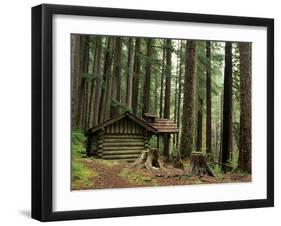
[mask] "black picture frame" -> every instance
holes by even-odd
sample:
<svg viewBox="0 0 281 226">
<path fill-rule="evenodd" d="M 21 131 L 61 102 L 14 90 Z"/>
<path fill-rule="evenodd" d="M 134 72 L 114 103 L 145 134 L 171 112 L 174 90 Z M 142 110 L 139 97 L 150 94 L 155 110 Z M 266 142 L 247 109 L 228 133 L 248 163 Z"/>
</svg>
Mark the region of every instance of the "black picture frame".
<svg viewBox="0 0 281 226">
<path fill-rule="evenodd" d="M 140 215 L 161 214 L 202 211 L 221 210 L 250 208 L 265 207 L 270 207 L 274 206 L 274 19 L 230 16 L 209 15 L 154 11 L 149 11 L 126 9 L 73 6 L 43 4 L 32 8 L 32 218 L 42 221 L 71 220 L 75 219 L 98 218 L 130 216 Z M 228 25 L 242 25 L 263 27 L 267 27 L 267 198 L 265 199 L 217 202 L 186 204 L 175 204 L 155 206 L 149 206 L 122 208 L 96 209 L 90 210 L 79 210 L 56 212 L 52 210 L 52 112 L 52 81 L 52 19 L 54 14 L 92 16 L 117 18 L 140 19 L 189 22 L 219 24 Z"/>
</svg>

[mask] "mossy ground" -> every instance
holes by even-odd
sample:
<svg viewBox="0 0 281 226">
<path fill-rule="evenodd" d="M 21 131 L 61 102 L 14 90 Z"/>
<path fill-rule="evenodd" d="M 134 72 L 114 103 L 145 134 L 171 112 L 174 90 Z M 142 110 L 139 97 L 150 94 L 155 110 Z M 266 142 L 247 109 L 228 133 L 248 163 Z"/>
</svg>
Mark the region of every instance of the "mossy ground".
<svg viewBox="0 0 281 226">
<path fill-rule="evenodd" d="M 143 169 L 131 168 L 129 163 L 122 161 L 106 160 L 86 157 L 86 151 L 84 146 L 85 138 L 81 132 L 75 131 L 72 135 L 72 190 L 115 188 L 141 187 L 158 186 L 187 185 L 223 183 L 246 182 L 251 182 L 251 175 L 236 171 L 233 173 L 223 174 L 218 166 L 213 166 L 213 169 L 218 177 L 218 179 L 208 176 L 201 177 L 197 176 L 188 176 L 165 178 L 156 176 L 154 173 L 147 169 Z M 184 160 L 183 162 L 185 170 L 189 168 L 190 164 L 189 160 Z"/>
</svg>

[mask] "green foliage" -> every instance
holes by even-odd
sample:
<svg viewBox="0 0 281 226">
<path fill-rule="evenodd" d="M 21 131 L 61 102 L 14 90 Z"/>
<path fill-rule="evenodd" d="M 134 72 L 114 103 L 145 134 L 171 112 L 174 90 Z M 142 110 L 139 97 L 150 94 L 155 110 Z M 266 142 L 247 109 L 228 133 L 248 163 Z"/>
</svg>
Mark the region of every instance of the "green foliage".
<svg viewBox="0 0 281 226">
<path fill-rule="evenodd" d="M 150 147 L 152 148 L 156 148 L 157 146 L 157 136 L 152 136 L 150 140 Z M 161 146 L 159 147 L 160 149 L 161 154 L 164 148 L 163 141 L 162 142 L 162 137 L 160 137 L 160 144 L 159 145 Z"/>
<path fill-rule="evenodd" d="M 81 187 L 85 189 L 90 188 L 91 188 L 93 178 L 97 176 L 98 174 L 91 169 L 87 168 L 84 163 L 82 162 L 86 160 L 83 158 L 86 154 L 86 150 L 84 144 L 85 140 L 85 136 L 84 135 L 81 131 L 75 130 L 72 133 L 72 167 L 71 171 L 72 183 L 72 188 L 74 189 L 77 187 Z"/>
<path fill-rule="evenodd" d="M 82 73 L 81 78 L 83 78 L 88 81 L 93 81 L 97 80 L 98 77 L 97 74 L 93 73 L 89 74 L 91 73 Z"/>
<path fill-rule="evenodd" d="M 225 173 L 221 170 L 221 166 L 218 164 L 216 164 L 210 167 L 213 169 L 213 170 L 215 174 L 218 178 L 222 178 L 223 177 L 223 173 Z"/>
<path fill-rule="evenodd" d="M 84 188 L 84 189 L 93 187 L 92 186 L 92 184 L 93 178 L 98 176 L 98 173 L 92 170 L 93 169 L 88 169 L 82 162 L 77 159 L 74 159 L 72 162 L 72 176 L 71 174 L 72 180 L 72 188 L 76 189 L 75 188 L 77 184 L 78 185 Z"/>
<path fill-rule="evenodd" d="M 171 157 L 176 157 L 181 155 L 180 151 L 177 147 L 173 147 L 171 153 Z"/>
<path fill-rule="evenodd" d="M 144 93 L 145 76 L 147 71 L 147 64 L 151 62 L 151 72 L 149 88 L 149 111 L 159 116 L 160 106 L 164 108 L 165 96 L 170 98 L 170 119 L 179 125 L 179 136 L 181 138 L 182 126 L 183 99 L 185 87 L 184 83 L 186 71 L 186 54 L 187 40 L 172 40 L 169 47 L 167 39 L 157 38 L 152 38 L 151 56 L 147 57 L 147 50 L 148 38 L 140 38 L 140 49 L 136 54 L 140 60 L 140 71 L 138 75 L 138 98 L 136 111 L 138 115 L 142 114 L 144 103 L 143 97 Z M 112 98 L 106 103 L 110 103 L 111 110 L 117 108 L 120 113 L 133 110 L 126 105 L 127 82 L 127 78 L 129 73 L 128 61 L 129 43 L 129 37 L 121 37 L 121 56 L 119 65 L 115 64 L 116 49 L 114 43 L 108 48 L 108 40 L 115 40 L 116 37 L 103 36 L 91 36 L 81 35 L 80 48 L 80 66 L 83 65 L 83 54 L 88 49 L 88 68 L 87 73 L 80 73 L 79 79 L 84 79 L 86 82 L 85 91 L 89 92 L 88 85 L 94 84 L 93 88 L 101 88 L 101 94 L 105 91 L 109 80 L 113 75 L 114 67 L 118 66 L 120 71 L 120 99 L 112 96 L 113 92 L 108 91 L 109 95 L 100 95 L 100 98 Z M 211 92 L 212 132 L 212 145 L 214 150 L 219 148 L 221 143 L 222 109 L 224 73 L 225 47 L 225 42 L 221 41 L 210 41 L 211 45 Z M 197 55 L 196 94 L 195 98 L 196 102 L 194 106 L 195 110 L 201 112 L 203 116 L 202 137 L 202 152 L 205 152 L 206 140 L 206 72 L 208 61 L 206 54 L 206 41 L 197 40 Z M 233 44 L 232 52 L 233 54 L 232 62 L 233 82 L 233 123 L 232 127 L 233 135 L 233 155 L 229 164 L 233 166 L 237 166 L 240 137 L 240 113 L 241 109 L 240 102 L 240 56 L 237 42 Z M 86 155 L 85 147 L 84 146 L 85 138 L 81 131 L 73 131 L 72 136 L 72 153 L 74 157 L 82 157 Z M 99 40 L 101 43 L 101 54 L 99 60 L 100 64 L 99 77 L 95 74 L 94 64 Z M 105 56 L 108 52 L 113 53 L 113 60 L 109 72 L 105 75 Z M 165 56 L 163 60 L 163 53 L 167 48 L 171 48 L 171 67 L 167 66 L 167 60 Z M 167 71 L 171 71 L 171 82 L 169 94 L 165 93 L 165 88 L 167 77 Z M 153 136 L 150 141 L 151 147 L 154 148 L 157 146 L 157 137 Z M 77 109 L 74 115 L 78 116 L 86 110 Z M 174 146 L 171 152 L 172 155 L 178 153 L 178 149 Z M 100 106 L 93 112 L 99 116 L 101 110 Z M 160 151 L 163 152 L 163 141 L 160 137 Z M 163 97 L 160 104 L 160 96 L 161 84 L 163 84 L 162 91 Z M 137 74 L 133 72 L 133 78 L 135 82 Z M 195 126 L 197 123 L 197 116 L 194 116 Z M 78 125 L 82 128 L 90 127 L 93 125 L 82 126 Z M 111 84 L 107 89 L 112 89 Z M 94 103 L 86 98 L 89 103 Z M 86 48 L 88 42 L 90 48 Z M 203 99 L 203 103 L 197 101 Z M 78 92 L 75 97 L 79 96 Z M 196 131 L 194 135 L 196 138 Z"/>
<path fill-rule="evenodd" d="M 233 169 L 237 168 L 238 165 L 239 151 L 235 150 L 237 151 L 233 151 L 232 154 L 232 158 L 230 162 L 230 166 L 231 165 Z"/>
<path fill-rule="evenodd" d="M 122 113 L 123 112 L 132 112 L 132 109 L 126 105 L 119 102 L 115 100 L 112 100 L 111 102 L 111 106 L 114 107 L 116 107 L 120 109 Z"/>
<path fill-rule="evenodd" d="M 72 145 L 72 152 L 73 156 L 78 157 L 80 156 L 81 157 L 86 155 L 86 151 L 84 143 L 85 143 L 86 139 L 85 135 L 81 132 L 83 131 L 75 130 L 72 133 L 72 141 L 71 139 Z"/>
<path fill-rule="evenodd" d="M 130 183 L 136 185 L 149 185 L 156 186 L 157 184 L 152 178 L 152 177 L 144 175 L 138 172 L 136 172 L 130 169 L 126 168 L 125 168 L 120 172 L 119 176 L 125 179 Z"/>
</svg>

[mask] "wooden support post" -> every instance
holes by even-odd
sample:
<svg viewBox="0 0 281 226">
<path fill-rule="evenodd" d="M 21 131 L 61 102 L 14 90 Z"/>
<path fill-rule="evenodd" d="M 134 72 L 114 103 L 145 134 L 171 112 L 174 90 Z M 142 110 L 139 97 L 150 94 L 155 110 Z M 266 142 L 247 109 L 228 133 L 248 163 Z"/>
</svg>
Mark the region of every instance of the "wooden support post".
<svg viewBox="0 0 281 226">
<path fill-rule="evenodd" d="M 170 134 L 166 133 L 165 135 L 164 133 L 164 153 L 163 151 L 164 156 L 168 157 L 167 158 L 167 160 L 169 159 L 170 151 L 170 136 L 171 138 Z"/>
<path fill-rule="evenodd" d="M 146 150 L 149 149 L 149 136 L 147 132 L 148 131 L 145 131 L 144 136 L 144 146 Z"/>
<path fill-rule="evenodd" d="M 102 158 L 103 147 L 104 133 L 105 132 L 103 128 L 98 134 L 98 140 L 97 147 L 98 157 L 101 158 Z"/>
<path fill-rule="evenodd" d="M 157 138 L 157 149 L 161 148 L 160 147 L 160 138 L 158 133 Z"/>
</svg>

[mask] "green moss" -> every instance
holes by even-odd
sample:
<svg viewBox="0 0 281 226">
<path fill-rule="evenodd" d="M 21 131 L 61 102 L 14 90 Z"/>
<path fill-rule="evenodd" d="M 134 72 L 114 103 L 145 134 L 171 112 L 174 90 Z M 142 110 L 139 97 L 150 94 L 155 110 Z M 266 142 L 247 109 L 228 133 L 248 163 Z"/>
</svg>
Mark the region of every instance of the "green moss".
<svg viewBox="0 0 281 226">
<path fill-rule="evenodd" d="M 83 165 L 83 163 L 77 158 L 76 158 L 72 160 L 72 188 L 75 189 L 85 189 L 90 188 L 92 187 L 93 179 L 97 177 L 98 175 L 99 174 L 91 169 L 90 169 Z"/>
<path fill-rule="evenodd" d="M 96 161 L 98 161 L 98 163 L 111 167 L 111 166 L 118 165 L 120 164 L 120 160 L 118 161 L 114 160 L 104 159 L 99 158 L 99 159 L 92 157 L 91 160 Z"/>
<path fill-rule="evenodd" d="M 129 183 L 137 185 L 149 185 L 156 186 L 157 184 L 151 177 L 147 176 L 144 175 L 138 172 L 132 171 L 128 169 L 124 168 L 120 173 L 119 176 L 127 180 Z"/>
<path fill-rule="evenodd" d="M 184 159 L 183 162 L 184 169 L 188 169 L 190 166 L 190 160 L 188 159 Z"/>
<path fill-rule="evenodd" d="M 72 145 L 72 157 L 82 157 L 86 155 L 86 151 L 85 144 L 86 138 L 82 132 L 80 131 L 74 130 L 72 133 L 72 141 L 71 139 Z"/>
<path fill-rule="evenodd" d="M 222 179 L 223 177 L 223 171 L 221 169 L 220 165 L 216 164 L 210 167 L 214 170 L 213 171 L 217 177 L 218 179 Z"/>
<path fill-rule="evenodd" d="M 72 167 L 71 171 L 72 175 L 72 188 L 75 189 L 84 189 L 91 188 L 92 186 L 93 179 L 98 176 L 98 173 L 93 171 L 93 170 L 86 167 L 83 163 L 84 158 L 82 158 L 86 155 L 86 151 L 84 143 L 85 143 L 85 137 L 83 133 L 79 131 L 73 131 L 72 134 Z"/>
</svg>

